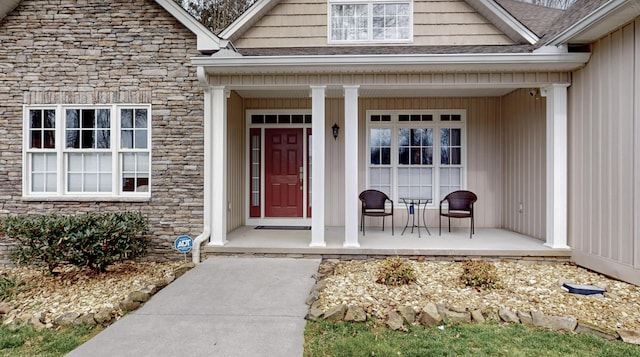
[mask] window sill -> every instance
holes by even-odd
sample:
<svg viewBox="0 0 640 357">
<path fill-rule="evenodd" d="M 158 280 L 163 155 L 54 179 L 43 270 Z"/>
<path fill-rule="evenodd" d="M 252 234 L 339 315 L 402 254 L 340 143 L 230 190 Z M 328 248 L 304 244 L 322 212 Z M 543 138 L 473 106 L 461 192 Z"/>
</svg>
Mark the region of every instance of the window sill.
<svg viewBox="0 0 640 357">
<path fill-rule="evenodd" d="M 119 197 L 113 196 L 107 197 L 93 196 L 89 197 L 75 196 L 23 196 L 21 201 L 30 202 L 149 202 L 152 198 L 149 196 L 142 197 L 140 196 L 124 197 L 120 196 Z"/>
</svg>

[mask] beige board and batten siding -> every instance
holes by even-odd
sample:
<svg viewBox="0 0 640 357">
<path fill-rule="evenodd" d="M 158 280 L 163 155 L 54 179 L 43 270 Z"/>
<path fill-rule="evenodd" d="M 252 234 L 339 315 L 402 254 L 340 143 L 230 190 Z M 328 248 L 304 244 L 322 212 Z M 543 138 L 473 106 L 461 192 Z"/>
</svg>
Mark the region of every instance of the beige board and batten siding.
<svg viewBox="0 0 640 357">
<path fill-rule="evenodd" d="M 532 97 L 530 89 L 520 89 L 505 95 L 502 99 L 502 112 L 503 124 L 501 137 L 503 141 L 503 199 L 502 203 L 503 213 L 503 228 L 543 240 L 546 236 L 546 99 L 539 94 L 539 89 Z"/>
<path fill-rule="evenodd" d="M 371 110 L 398 110 L 413 109 L 417 110 L 438 109 L 465 109 L 467 113 L 467 187 L 477 193 L 479 200 L 476 206 L 476 226 L 481 227 L 500 227 L 502 223 L 502 177 L 501 142 L 500 97 L 471 97 L 469 98 L 359 98 L 359 186 L 362 191 L 366 188 L 366 165 L 369 156 L 366 151 L 366 111 Z M 327 98 L 325 108 L 326 117 L 325 128 L 326 133 L 325 142 L 325 208 L 325 221 L 327 226 L 344 226 L 344 142 L 345 138 L 342 129 L 337 139 L 332 138 L 331 127 L 334 123 L 344 129 L 344 100 L 340 98 Z M 284 98 L 249 98 L 244 100 L 244 109 L 290 109 L 311 108 L 310 99 Z M 397 210 L 394 218 L 396 227 L 403 227 L 406 220 L 406 209 L 397 201 Z M 429 227 L 437 227 L 438 222 L 437 208 L 428 210 L 427 220 Z M 454 220 L 453 225 L 467 227 L 469 220 Z M 367 220 L 367 225 L 375 226 L 381 224 L 380 220 Z"/>
<path fill-rule="evenodd" d="M 234 45 L 239 48 L 319 47 L 329 46 L 327 23 L 328 19 L 327 14 L 330 5 L 328 0 L 282 0 L 275 7 L 235 41 Z M 404 45 L 498 45 L 513 44 L 513 41 L 506 36 L 464 1 L 413 1 L 413 40 Z"/>
<path fill-rule="evenodd" d="M 247 139 L 245 133 L 245 123 L 242 105 L 242 99 L 237 93 L 232 91 L 227 103 L 227 146 L 228 150 L 227 169 L 227 198 L 228 202 L 227 231 L 229 232 L 245 224 L 245 201 L 246 197 L 245 180 L 246 170 L 245 159 L 247 147 Z"/>
<path fill-rule="evenodd" d="M 569 90 L 569 245 L 573 248 L 572 258 L 580 264 L 606 274 L 635 283 L 640 284 L 640 114 L 638 95 L 640 91 L 640 20 L 636 20 L 593 43 L 591 60 L 584 68 L 574 73 L 573 82 Z"/>
</svg>

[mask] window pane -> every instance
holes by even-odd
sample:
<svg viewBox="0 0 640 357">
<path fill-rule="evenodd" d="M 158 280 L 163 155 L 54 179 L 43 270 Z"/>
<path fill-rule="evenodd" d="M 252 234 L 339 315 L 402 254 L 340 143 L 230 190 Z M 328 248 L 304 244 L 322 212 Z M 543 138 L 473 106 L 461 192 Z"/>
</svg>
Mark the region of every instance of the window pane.
<svg viewBox="0 0 640 357">
<path fill-rule="evenodd" d="M 45 130 L 44 133 L 44 148 L 53 149 L 55 148 L 55 131 L 53 130 Z"/>
<path fill-rule="evenodd" d="M 385 147 L 381 149 L 381 164 L 386 165 L 392 164 L 391 163 L 391 148 Z"/>
<path fill-rule="evenodd" d="M 67 109 L 66 112 L 66 127 L 69 128 L 79 128 L 79 110 L 73 109 Z"/>
<path fill-rule="evenodd" d="M 30 147 L 33 148 L 41 148 L 42 146 L 42 132 L 39 130 L 31 130 L 30 132 L 31 136 L 30 141 Z"/>
<path fill-rule="evenodd" d="M 100 153 L 99 155 L 98 153 L 99 162 L 99 166 L 100 172 L 111 172 L 112 168 L 112 164 L 111 160 L 112 154 L 110 153 Z"/>
<path fill-rule="evenodd" d="M 98 169 L 98 156 L 96 155 L 83 155 L 84 163 L 83 170 L 85 171 L 92 172 L 96 172 Z"/>
<path fill-rule="evenodd" d="M 80 123 L 81 121 L 81 127 L 84 128 L 94 128 L 95 126 L 95 111 L 90 109 L 88 110 L 83 110 L 80 112 L 81 116 Z"/>
<path fill-rule="evenodd" d="M 135 148 L 141 149 L 142 148 L 147 148 L 147 130 L 136 130 L 135 133 Z"/>
<path fill-rule="evenodd" d="M 92 130 L 82 130 L 81 133 L 81 148 L 94 148 L 94 131 Z"/>
<path fill-rule="evenodd" d="M 82 158 L 82 154 L 69 154 L 68 159 L 68 169 L 72 171 L 81 171 L 83 168 Z"/>
<path fill-rule="evenodd" d="M 80 133 L 79 130 L 67 130 L 66 133 L 66 148 L 79 148 L 80 146 L 80 142 L 79 137 Z"/>
<path fill-rule="evenodd" d="M 83 192 L 98 192 L 98 174 L 94 173 L 88 173 L 84 174 L 84 178 L 83 182 L 84 186 Z"/>
<path fill-rule="evenodd" d="M 46 192 L 45 187 L 46 189 L 46 175 L 41 173 L 34 173 L 32 176 L 32 186 L 31 188 L 32 192 Z"/>
<path fill-rule="evenodd" d="M 136 109 L 135 114 L 135 127 L 138 128 L 147 128 L 147 110 L 145 109 Z"/>
<path fill-rule="evenodd" d="M 461 130 L 459 129 L 451 129 L 451 145 L 454 146 L 460 146 L 461 144 Z"/>
<path fill-rule="evenodd" d="M 123 156 L 123 170 L 126 171 L 135 171 L 136 164 L 135 159 L 135 154 L 133 153 L 124 153 Z"/>
<path fill-rule="evenodd" d="M 408 147 L 400 147 L 399 150 L 399 159 L 398 163 L 404 165 L 408 165 L 409 163 L 409 159 L 410 155 L 409 154 L 410 151 Z"/>
<path fill-rule="evenodd" d="M 42 111 L 40 110 L 31 110 L 30 113 L 30 127 L 33 128 L 42 128 Z"/>
<path fill-rule="evenodd" d="M 69 174 L 68 177 L 68 191 L 73 192 L 82 192 L 82 175 L 80 174 Z"/>
<path fill-rule="evenodd" d="M 440 199 L 444 198 L 448 193 L 461 189 L 461 168 L 440 168 Z"/>
<path fill-rule="evenodd" d="M 111 179 L 111 174 L 107 173 L 101 173 L 103 174 L 99 174 L 99 192 L 109 192 L 113 189 L 111 189 L 112 184 Z"/>
<path fill-rule="evenodd" d="M 138 153 L 137 155 L 136 153 L 137 159 L 137 168 L 139 172 L 149 172 L 149 154 L 143 153 Z"/>
<path fill-rule="evenodd" d="M 110 110 L 108 109 L 99 109 L 97 110 L 97 114 L 96 127 L 99 128 L 110 128 Z"/>
<path fill-rule="evenodd" d="M 96 148 L 101 149 L 106 149 L 110 148 L 110 131 L 106 130 L 97 130 L 96 133 Z"/>
<path fill-rule="evenodd" d="M 122 130 L 121 135 L 121 148 L 123 148 L 128 149 L 133 148 L 133 130 Z"/>
<path fill-rule="evenodd" d="M 122 109 L 121 112 L 121 128 L 133 128 L 133 109 Z"/>
</svg>

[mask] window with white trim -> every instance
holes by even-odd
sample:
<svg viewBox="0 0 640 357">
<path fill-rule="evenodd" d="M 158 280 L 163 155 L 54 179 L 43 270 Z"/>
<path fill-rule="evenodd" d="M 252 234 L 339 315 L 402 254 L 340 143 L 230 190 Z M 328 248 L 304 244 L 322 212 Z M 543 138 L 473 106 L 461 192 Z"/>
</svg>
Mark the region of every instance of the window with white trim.
<svg viewBox="0 0 640 357">
<path fill-rule="evenodd" d="M 111 196 L 120 197 L 137 196 L 148 197 L 150 193 L 151 127 L 151 109 L 149 105 L 102 105 L 98 106 L 76 105 L 59 105 L 55 106 L 26 106 L 24 124 L 25 138 L 24 142 L 25 150 L 24 195 L 34 197 L 43 196 L 50 197 L 54 196 L 77 197 Z"/>
<path fill-rule="evenodd" d="M 368 188 L 377 189 L 384 192 L 397 202 L 402 198 L 431 198 L 434 205 L 448 193 L 464 188 L 466 144 L 465 142 L 466 116 L 465 110 L 432 110 L 430 111 L 397 111 L 393 112 L 371 111 L 367 113 L 367 127 L 369 159 L 367 173 Z"/>
<path fill-rule="evenodd" d="M 391 1 L 387 0 L 329 0 L 329 36 L 330 42 L 387 42 L 410 41 L 412 34 L 412 0 L 406 0 Z"/>
</svg>

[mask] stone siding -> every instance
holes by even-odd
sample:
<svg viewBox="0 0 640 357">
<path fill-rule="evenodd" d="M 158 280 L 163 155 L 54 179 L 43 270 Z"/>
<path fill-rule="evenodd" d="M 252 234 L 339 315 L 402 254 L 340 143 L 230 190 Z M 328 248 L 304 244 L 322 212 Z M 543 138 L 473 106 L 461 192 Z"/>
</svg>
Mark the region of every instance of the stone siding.
<svg viewBox="0 0 640 357">
<path fill-rule="evenodd" d="M 196 237 L 203 229 L 203 91 L 196 78 L 196 69 L 190 65 L 190 58 L 199 54 L 196 50 L 196 37 L 153 0 L 106 1 L 102 0 L 26 0 L 0 21 L 0 151 L 0 217 L 10 215 L 55 213 L 72 214 L 94 211 L 139 210 L 149 217 L 152 242 L 149 258 L 163 260 L 183 258 L 172 248 L 176 236 L 186 234 Z M 22 154 L 23 106 L 37 104 L 152 104 L 152 193 L 150 199 L 133 202 L 113 201 L 91 202 L 22 199 Z M 3 238 L 0 261 L 6 262 L 6 238 Z"/>
</svg>

